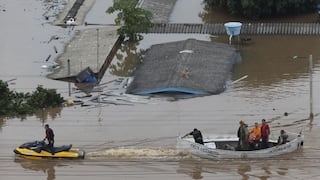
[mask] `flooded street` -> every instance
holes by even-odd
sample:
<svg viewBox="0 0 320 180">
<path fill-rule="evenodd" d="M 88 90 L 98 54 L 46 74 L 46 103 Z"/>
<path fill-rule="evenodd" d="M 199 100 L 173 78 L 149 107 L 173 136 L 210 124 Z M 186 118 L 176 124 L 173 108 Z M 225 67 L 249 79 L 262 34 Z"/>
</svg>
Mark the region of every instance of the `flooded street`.
<svg viewBox="0 0 320 180">
<path fill-rule="evenodd" d="M 81 107 L 74 106 L 41 111 L 24 119 L 16 118 L 8 118 L 0 119 L 0 179 L 24 179 L 28 180 L 45 179 L 114 179 L 174 179 L 259 179 L 263 180 L 282 179 L 316 179 L 320 177 L 320 128 L 319 124 L 320 98 L 320 39 L 316 36 L 252 36 L 252 41 L 245 44 L 235 44 L 242 56 L 242 61 L 236 65 L 225 92 L 217 95 L 170 101 L 166 98 L 151 98 L 145 103 L 139 103 L 132 105 L 108 105 Z M 0 30 L 0 80 L 17 79 L 9 84 L 9 88 L 19 91 L 32 91 L 39 83 L 46 88 L 55 88 L 68 99 L 68 83 L 51 80 L 44 77 L 48 72 L 40 66 L 52 62 L 63 50 L 64 45 L 73 35 L 65 28 L 53 26 L 43 18 L 45 0 L 0 0 L 0 20 L 2 24 Z M 195 127 L 201 130 L 203 134 L 225 134 L 236 133 L 240 119 L 245 119 L 250 126 L 256 121 L 260 122 L 263 117 L 268 120 L 272 132 L 276 133 L 283 129 L 304 134 L 304 147 L 302 151 L 268 159 L 238 160 L 224 160 L 214 161 L 194 157 L 187 153 L 176 152 L 176 138 L 189 132 Z M 72 144 L 85 150 L 86 154 L 85 160 L 42 160 L 38 161 L 16 158 L 12 150 L 23 143 L 44 138 L 44 126 L 48 122 L 55 133 L 55 145 Z M 218 21 L 213 14 L 204 15 L 203 5 L 195 0 L 178 0 L 176 6 L 184 6 L 189 8 L 175 7 L 169 22 L 177 23 L 182 22 L 198 23 Z M 191 34 L 147 34 L 137 47 L 145 49 L 154 44 L 194 38 L 228 43 L 228 37 Z M 104 13 L 108 6 L 112 5 L 112 1 L 97 0 L 85 20 L 91 23 L 112 24 L 114 16 Z M 310 113 L 308 58 L 309 54 L 313 54 L 313 107 L 314 119 L 311 124 L 308 118 Z M 105 82 L 114 78 L 110 69 L 103 80 Z M 240 78 L 248 74 L 248 78 L 233 84 L 231 82 Z M 60 38 L 49 41 L 56 34 Z M 58 53 L 54 52 L 54 47 L 58 48 Z M 301 58 L 293 59 L 294 55 Z M 77 28 L 91 28 L 82 26 Z M 50 59 L 46 61 L 50 54 Z"/>
</svg>

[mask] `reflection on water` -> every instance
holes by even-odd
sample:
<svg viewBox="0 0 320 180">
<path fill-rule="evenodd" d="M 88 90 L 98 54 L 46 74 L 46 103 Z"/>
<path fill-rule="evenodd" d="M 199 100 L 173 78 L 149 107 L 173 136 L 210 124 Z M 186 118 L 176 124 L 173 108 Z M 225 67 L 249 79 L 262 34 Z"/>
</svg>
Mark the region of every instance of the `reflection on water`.
<svg viewBox="0 0 320 180">
<path fill-rule="evenodd" d="M 244 164 L 240 164 L 238 167 L 238 174 L 242 176 L 242 180 L 247 180 L 249 179 L 249 175 L 246 173 L 251 172 L 251 168 L 250 164 L 246 163 L 242 163 Z"/>
<path fill-rule="evenodd" d="M 277 162 L 277 165 L 271 165 L 268 161 L 264 159 L 256 160 L 234 160 L 236 159 L 228 160 L 217 160 L 215 161 L 203 159 L 196 159 L 191 158 L 187 159 L 184 159 L 179 162 L 176 172 L 180 174 L 185 174 L 189 176 L 193 179 L 207 179 L 212 176 L 218 179 L 222 178 L 223 180 L 227 177 L 236 177 L 231 174 L 237 174 L 241 180 L 248 180 L 253 178 L 263 180 L 278 178 L 280 179 L 285 178 L 288 172 L 288 169 L 286 165 L 287 161 L 283 161 L 275 159 L 270 159 L 272 163 L 272 161 Z"/>
<path fill-rule="evenodd" d="M 0 117 L 0 130 L 1 130 L 5 122 L 4 120 L 6 119 L 4 117 Z"/>
<path fill-rule="evenodd" d="M 20 164 L 21 166 L 22 167 L 27 170 L 43 172 L 42 173 L 47 176 L 47 180 L 52 180 L 56 179 L 56 174 L 55 167 L 60 166 L 60 167 L 67 166 L 62 163 L 62 162 L 51 160 L 31 160 L 25 159 L 17 158 L 16 157 L 15 162 Z"/>
<path fill-rule="evenodd" d="M 63 108 L 61 107 L 58 107 L 54 108 L 45 108 L 38 110 L 35 114 L 35 115 L 43 124 L 49 120 L 47 119 L 53 120 L 55 119 L 61 115 L 61 112 Z"/>
<path fill-rule="evenodd" d="M 178 173 L 182 174 L 186 174 L 191 177 L 191 178 L 196 180 L 197 179 L 201 179 L 203 178 L 202 174 L 203 172 L 203 168 L 204 164 L 199 160 L 184 160 L 186 161 L 181 161 L 179 162 L 179 166 L 176 171 Z"/>
<path fill-rule="evenodd" d="M 132 42 L 124 41 L 126 42 L 122 43 L 120 48 L 117 52 L 115 56 L 115 58 L 109 68 L 112 75 L 124 77 L 132 76 L 133 73 L 136 68 L 140 63 L 142 59 L 142 56 L 145 50 L 137 48 L 139 44 L 139 42 Z"/>
<path fill-rule="evenodd" d="M 46 108 L 40 109 L 35 112 L 34 116 L 42 122 L 42 124 L 43 124 L 49 120 L 53 120 L 59 117 L 60 117 L 63 107 L 57 107 L 55 108 Z M 0 130 L 4 125 L 7 120 L 16 117 L 0 117 Z M 22 121 L 26 120 L 28 117 L 28 115 L 23 115 L 25 116 L 18 116 L 15 118 L 19 118 L 21 122 Z"/>
</svg>

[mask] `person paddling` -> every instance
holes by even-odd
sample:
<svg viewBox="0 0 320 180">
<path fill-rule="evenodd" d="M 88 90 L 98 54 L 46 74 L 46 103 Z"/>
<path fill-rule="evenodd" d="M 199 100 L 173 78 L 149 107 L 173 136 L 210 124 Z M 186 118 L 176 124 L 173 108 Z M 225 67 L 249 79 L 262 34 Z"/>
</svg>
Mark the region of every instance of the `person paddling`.
<svg viewBox="0 0 320 180">
<path fill-rule="evenodd" d="M 182 137 L 183 138 L 189 135 L 192 135 L 194 139 L 195 142 L 203 145 L 204 144 L 202 135 L 201 131 L 196 128 L 193 128 L 195 129 L 191 132 Z"/>
</svg>

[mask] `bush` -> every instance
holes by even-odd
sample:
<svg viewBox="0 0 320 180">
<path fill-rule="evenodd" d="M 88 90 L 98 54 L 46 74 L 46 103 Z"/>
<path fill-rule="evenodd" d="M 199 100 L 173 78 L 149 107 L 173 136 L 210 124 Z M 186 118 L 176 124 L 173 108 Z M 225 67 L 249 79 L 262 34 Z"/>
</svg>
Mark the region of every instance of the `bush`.
<svg viewBox="0 0 320 180">
<path fill-rule="evenodd" d="M 290 15 L 294 15 L 314 11 L 316 6 L 317 2 L 313 0 L 204 0 L 208 5 L 213 6 L 218 6 L 222 7 L 227 8 L 230 13 L 233 14 L 241 15 L 248 18 L 254 19 L 258 19 L 277 16 Z"/>
<path fill-rule="evenodd" d="M 55 107 L 61 106 L 64 101 L 60 94 L 57 94 L 55 89 L 45 89 L 41 86 L 37 87 L 36 91 L 31 94 L 29 93 L 20 93 L 12 91 L 9 90 L 8 85 L 6 82 L 0 80 L 0 115 L 3 116 L 5 115 L 8 116 L 22 115 L 34 113 L 37 109 Z"/>
</svg>

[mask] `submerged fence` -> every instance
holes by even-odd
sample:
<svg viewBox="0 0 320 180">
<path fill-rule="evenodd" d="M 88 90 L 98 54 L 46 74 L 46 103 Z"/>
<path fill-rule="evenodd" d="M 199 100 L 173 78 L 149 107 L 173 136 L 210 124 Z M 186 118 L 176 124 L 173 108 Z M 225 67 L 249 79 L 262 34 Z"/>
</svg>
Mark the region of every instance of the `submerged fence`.
<svg viewBox="0 0 320 180">
<path fill-rule="evenodd" d="M 241 34 L 244 35 L 320 35 L 320 23 L 242 23 Z M 219 35 L 226 34 L 226 29 L 225 31 L 224 23 L 204 24 L 190 24 L 186 23 L 182 24 L 176 23 L 171 24 L 156 24 L 146 33 L 191 33 L 206 34 Z"/>
</svg>

